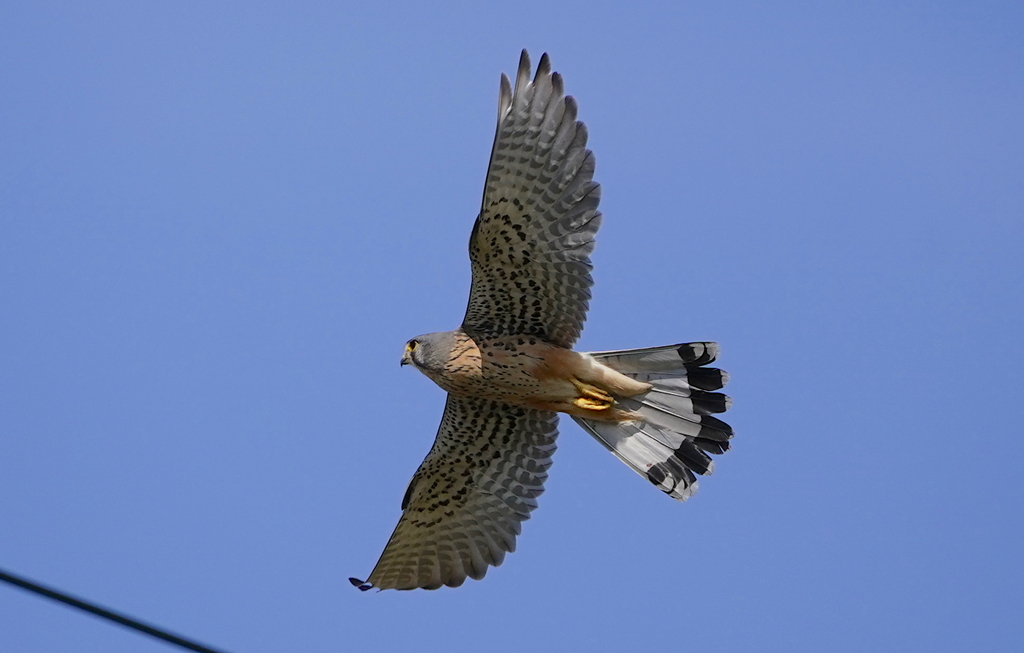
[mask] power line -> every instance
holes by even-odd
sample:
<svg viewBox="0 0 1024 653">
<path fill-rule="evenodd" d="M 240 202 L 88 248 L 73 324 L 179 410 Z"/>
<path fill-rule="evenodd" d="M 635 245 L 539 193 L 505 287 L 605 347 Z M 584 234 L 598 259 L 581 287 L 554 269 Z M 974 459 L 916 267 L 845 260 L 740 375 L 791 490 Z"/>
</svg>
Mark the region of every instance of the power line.
<svg viewBox="0 0 1024 653">
<path fill-rule="evenodd" d="M 183 648 L 201 653 L 225 653 L 220 650 L 211 648 L 105 608 L 33 582 L 0 569 L 0 580 L 46 597 L 66 604 L 119 624 L 173 644 Z"/>
</svg>

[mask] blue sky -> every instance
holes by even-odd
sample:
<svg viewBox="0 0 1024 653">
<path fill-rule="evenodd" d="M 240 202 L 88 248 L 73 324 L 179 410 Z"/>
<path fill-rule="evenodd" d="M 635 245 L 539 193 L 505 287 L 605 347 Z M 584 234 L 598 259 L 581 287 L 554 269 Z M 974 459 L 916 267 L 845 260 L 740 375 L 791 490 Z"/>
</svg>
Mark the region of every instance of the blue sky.
<svg viewBox="0 0 1024 653">
<path fill-rule="evenodd" d="M 0 565 L 230 651 L 624 651 L 638 647 L 704 651 L 923 651 L 1016 650 L 1023 647 L 1024 416 L 1024 13 L 1018 3 L 471 3 L 427 4 L 8 2 L 0 10 Z M 345 578 L 368 575 L 396 521 L 405 485 L 433 441 L 444 394 L 424 377 L 397 364 L 406 338 L 460 323 L 470 280 L 465 247 L 479 201 L 493 131 L 500 71 L 513 72 L 522 48 L 551 55 L 590 130 L 605 218 L 595 254 L 595 300 L 579 348 L 597 350 L 717 339 L 732 379 L 734 446 L 690 502 L 675 504 L 625 467 L 566 419 L 546 493 L 511 557 L 483 581 L 433 592 L 361 594 Z M 167 646 L 4 586 L 0 588 L 0 648 L 13 651 L 165 651 Z"/>
</svg>

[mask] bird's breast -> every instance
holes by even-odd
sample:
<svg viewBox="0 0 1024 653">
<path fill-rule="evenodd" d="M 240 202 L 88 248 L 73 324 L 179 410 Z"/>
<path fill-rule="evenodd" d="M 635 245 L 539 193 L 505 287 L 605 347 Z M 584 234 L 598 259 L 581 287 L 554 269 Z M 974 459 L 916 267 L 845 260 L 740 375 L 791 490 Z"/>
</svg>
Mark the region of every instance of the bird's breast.
<svg viewBox="0 0 1024 653">
<path fill-rule="evenodd" d="M 583 356 L 570 350 L 549 344 L 538 338 L 526 336 L 511 336 L 483 339 L 478 342 L 461 333 L 453 346 L 449 359 L 441 370 L 423 371 L 442 388 L 455 395 L 490 399 L 518 405 L 550 408 L 570 401 L 577 396 L 577 388 L 573 383 L 587 363 Z"/>
</svg>

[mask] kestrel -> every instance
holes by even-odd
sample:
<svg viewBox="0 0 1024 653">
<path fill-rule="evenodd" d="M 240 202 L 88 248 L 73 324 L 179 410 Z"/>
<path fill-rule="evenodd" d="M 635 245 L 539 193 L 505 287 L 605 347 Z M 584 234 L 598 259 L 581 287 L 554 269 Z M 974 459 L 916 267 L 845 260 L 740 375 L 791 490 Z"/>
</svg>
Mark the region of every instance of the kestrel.
<svg viewBox="0 0 1024 653">
<path fill-rule="evenodd" d="M 350 579 L 359 589 L 434 589 L 483 578 L 489 566 L 500 566 L 536 505 L 556 446 L 558 413 L 566 413 L 622 461 L 675 500 L 684 501 L 697 489 L 696 476 L 712 472 L 711 455 L 727 451 L 733 429 L 712 415 L 727 410 L 731 400 L 719 392 L 729 378 L 724 371 L 706 366 L 718 356 L 717 343 L 701 342 L 642 349 L 588 353 L 572 351 L 586 317 L 592 284 L 590 255 L 602 217 L 598 209 L 600 188 L 593 180 L 595 162 L 573 97 L 564 95 L 562 79 L 543 54 L 532 82 L 530 58 L 523 50 L 513 91 L 508 77 L 501 76 L 498 122 L 480 210 L 469 243 L 472 278 L 468 308 L 460 329 L 418 336 L 408 341 L 400 363 L 414 366 L 449 393 L 435 442 L 405 491 L 399 523 L 367 580 Z"/>
</svg>

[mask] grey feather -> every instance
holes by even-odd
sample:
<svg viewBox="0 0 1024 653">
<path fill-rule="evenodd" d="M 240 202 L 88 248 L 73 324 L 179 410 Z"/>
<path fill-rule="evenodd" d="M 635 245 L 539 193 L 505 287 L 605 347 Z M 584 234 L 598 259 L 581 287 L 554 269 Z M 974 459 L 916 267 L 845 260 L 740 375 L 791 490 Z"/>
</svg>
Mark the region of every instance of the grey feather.
<svg viewBox="0 0 1024 653">
<path fill-rule="evenodd" d="M 706 390 L 722 388 L 729 376 L 718 369 L 705 367 L 717 357 L 718 347 L 716 343 L 686 343 L 664 347 L 591 353 L 596 360 L 632 378 L 652 384 L 651 389 L 643 394 L 617 400 L 617 407 L 639 414 L 641 420 L 618 423 L 572 418 L 583 428 L 631 468 L 675 499 L 682 501 L 690 497 L 697 489 L 696 475 L 707 475 L 713 473 L 714 465 L 708 453 L 720 454 L 728 450 L 733 431 L 728 425 L 706 413 L 723 411 L 731 404 L 727 396 Z M 700 380 L 691 383 L 691 377 Z"/>
<path fill-rule="evenodd" d="M 489 566 L 501 565 L 506 552 L 513 552 L 522 523 L 536 507 L 556 446 L 557 414 L 487 400 L 449 397 L 435 443 L 411 481 L 403 502 L 403 515 L 366 584 L 383 589 L 435 589 L 444 585 L 459 587 L 467 577 L 482 579 Z"/>
<path fill-rule="evenodd" d="M 571 347 L 580 334 L 588 309 L 592 282 L 590 256 L 601 220 L 599 187 L 593 180 L 595 165 L 593 154 L 586 148 L 587 130 L 577 119 L 576 101 L 564 95 L 562 77 L 551 71 L 550 60 L 544 55 L 531 82 L 529 56 L 523 51 L 511 99 L 506 98 L 504 81 L 499 100 L 500 114 L 480 212 L 473 229 L 469 247 L 473 278 L 468 306 L 462 328 L 473 337 L 532 334 L 562 347 Z"/>
</svg>

